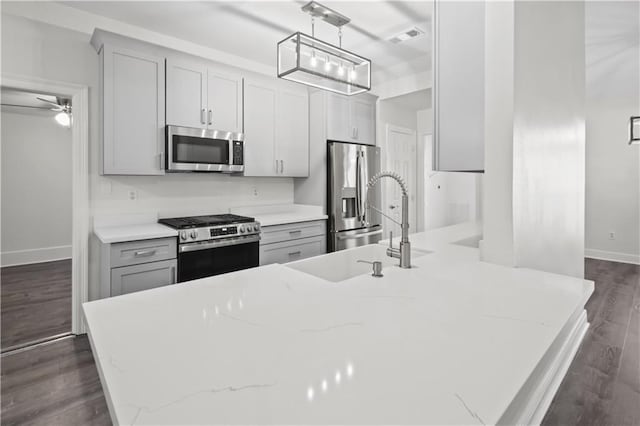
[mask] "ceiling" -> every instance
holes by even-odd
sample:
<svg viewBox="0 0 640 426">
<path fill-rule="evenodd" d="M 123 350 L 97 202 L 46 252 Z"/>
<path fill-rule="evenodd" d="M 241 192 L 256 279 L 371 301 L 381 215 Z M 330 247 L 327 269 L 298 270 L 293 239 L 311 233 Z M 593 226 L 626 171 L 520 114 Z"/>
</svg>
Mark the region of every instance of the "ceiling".
<svg viewBox="0 0 640 426">
<path fill-rule="evenodd" d="M 277 1 L 120 1 L 73 1 L 61 2 L 68 6 L 239 56 L 267 65 L 276 67 L 276 43 L 296 31 L 311 33 L 310 16 L 300 10 L 307 1 Z M 430 2 L 426 1 L 321 1 L 325 5 L 351 18 L 351 22 L 343 28 L 343 47 L 372 60 L 372 78 L 374 83 L 426 71 L 430 68 L 431 32 Z M 316 37 L 338 45 L 337 28 L 316 19 L 315 31 Z M 416 25 L 427 34 L 400 44 L 390 43 L 389 38 Z"/>
</svg>

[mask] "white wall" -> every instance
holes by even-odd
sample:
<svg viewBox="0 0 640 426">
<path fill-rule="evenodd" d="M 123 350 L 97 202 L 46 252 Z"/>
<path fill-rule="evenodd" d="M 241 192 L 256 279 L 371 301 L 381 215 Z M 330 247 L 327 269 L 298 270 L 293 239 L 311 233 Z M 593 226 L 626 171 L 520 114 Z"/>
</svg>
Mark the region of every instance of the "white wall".
<svg viewBox="0 0 640 426">
<path fill-rule="evenodd" d="M 490 3 L 487 9 L 486 66 L 487 124 L 485 133 L 486 175 L 484 204 L 485 236 L 482 251 L 485 260 L 509 263 L 511 257 L 513 265 L 580 277 L 584 272 L 585 100 L 584 2 L 518 2 Z"/>
<path fill-rule="evenodd" d="M 627 144 L 628 116 L 640 114 L 640 2 L 586 2 L 585 8 L 586 20 L 586 216 L 586 256 L 626 262 L 640 263 L 640 146 Z M 610 240 L 611 231 L 616 235 Z"/>
<path fill-rule="evenodd" d="M 89 43 L 90 35 L 3 13 L 1 33 L 2 72 L 6 73 L 80 84 L 89 86 L 90 180 L 91 217 L 115 213 L 156 211 L 161 215 L 184 214 L 226 211 L 228 208 L 247 205 L 289 203 L 293 201 L 293 182 L 291 178 L 275 178 L 271 179 L 234 177 L 220 175 L 180 174 L 157 177 L 144 177 L 124 176 L 118 177 L 98 176 L 98 158 L 100 149 L 98 103 L 98 83 L 99 79 L 98 56 Z M 90 252 L 90 299 L 97 295 L 98 269 L 98 255 L 93 248 Z M 128 200 L 129 190 L 136 190 L 138 199 Z"/>
<path fill-rule="evenodd" d="M 71 130 L 56 124 L 52 114 L 30 113 L 28 109 L 19 112 L 17 108 L 7 109 L 3 108 L 1 115 L 2 177 L 1 245 L 2 249 L 1 266 L 41 262 L 67 258 L 71 258 L 72 191 L 71 170 Z"/>
</svg>

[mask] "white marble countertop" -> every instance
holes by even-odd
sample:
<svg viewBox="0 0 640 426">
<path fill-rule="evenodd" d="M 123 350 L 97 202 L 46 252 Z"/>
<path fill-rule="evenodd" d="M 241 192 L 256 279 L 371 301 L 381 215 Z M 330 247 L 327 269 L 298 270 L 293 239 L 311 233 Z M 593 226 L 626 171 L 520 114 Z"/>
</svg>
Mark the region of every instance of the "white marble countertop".
<svg viewBox="0 0 640 426">
<path fill-rule="evenodd" d="M 94 232 L 101 242 L 106 243 L 114 243 L 168 237 L 177 237 L 178 231 L 161 224 L 155 223 L 144 223 L 140 224 L 134 224 L 115 226 L 108 226 L 94 227 Z"/>
<path fill-rule="evenodd" d="M 317 206 L 294 204 L 285 204 L 283 205 L 257 206 L 233 208 L 229 210 L 232 213 L 254 217 L 263 227 L 268 226 L 319 220 L 325 220 L 329 217 L 322 212 L 322 206 Z"/>
<path fill-rule="evenodd" d="M 114 424 L 493 424 L 498 421 L 573 314 L 582 309 L 594 286 L 590 281 L 531 270 L 508 268 L 478 261 L 478 249 L 448 243 L 476 235 L 477 226 L 468 224 L 415 235 L 411 243 L 434 252 L 414 260 L 415 268 L 404 270 L 393 266 L 385 267 L 383 279 L 363 275 L 335 284 L 277 264 L 87 303 L 84 307 L 90 339 Z"/>
</svg>

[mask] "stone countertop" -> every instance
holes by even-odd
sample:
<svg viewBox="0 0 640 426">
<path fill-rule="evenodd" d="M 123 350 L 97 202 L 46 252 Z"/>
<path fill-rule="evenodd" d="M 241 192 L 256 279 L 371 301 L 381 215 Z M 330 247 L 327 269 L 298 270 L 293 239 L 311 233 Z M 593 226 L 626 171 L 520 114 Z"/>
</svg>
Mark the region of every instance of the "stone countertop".
<svg viewBox="0 0 640 426">
<path fill-rule="evenodd" d="M 364 274 L 335 284 L 277 264 L 92 302 L 84 304 L 90 339 L 114 424 L 496 424 L 570 318 L 583 307 L 594 287 L 591 281 L 525 269 L 508 268 L 478 261 L 478 249 L 450 243 L 476 235 L 477 225 L 465 224 L 411 236 L 412 245 L 434 252 L 414 259 L 415 268 L 406 270 L 391 266 L 384 268 L 383 279 Z"/>
</svg>

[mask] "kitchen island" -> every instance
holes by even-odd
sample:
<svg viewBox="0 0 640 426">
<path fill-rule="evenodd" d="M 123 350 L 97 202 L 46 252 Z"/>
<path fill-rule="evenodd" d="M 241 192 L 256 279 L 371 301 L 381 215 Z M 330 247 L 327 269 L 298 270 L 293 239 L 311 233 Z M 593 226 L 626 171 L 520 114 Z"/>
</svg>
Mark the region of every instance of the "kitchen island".
<svg viewBox="0 0 640 426">
<path fill-rule="evenodd" d="M 365 273 L 336 283 L 299 271 L 312 258 L 288 266 L 276 264 L 84 304 L 89 334 L 112 419 L 115 424 L 453 424 L 539 423 L 587 328 L 584 306 L 594 288 L 591 281 L 525 269 L 508 268 L 479 261 L 478 249 L 469 243 L 480 232 L 476 224 L 464 224 L 410 236 L 414 247 L 426 251 L 413 259 L 414 269 L 385 266 L 382 279 Z"/>
</svg>

